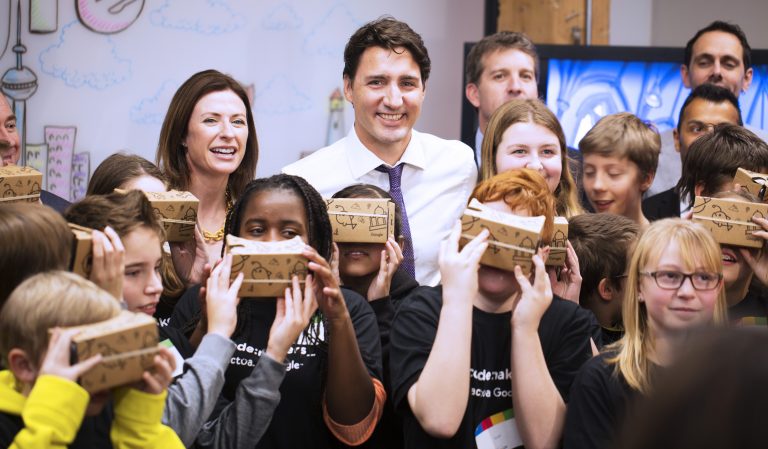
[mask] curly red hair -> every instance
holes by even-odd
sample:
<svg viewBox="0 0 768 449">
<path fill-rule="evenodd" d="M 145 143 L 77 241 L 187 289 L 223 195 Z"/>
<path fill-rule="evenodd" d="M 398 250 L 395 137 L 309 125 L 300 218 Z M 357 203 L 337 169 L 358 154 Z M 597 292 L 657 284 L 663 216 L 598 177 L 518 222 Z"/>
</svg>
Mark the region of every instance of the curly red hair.
<svg viewBox="0 0 768 449">
<path fill-rule="evenodd" d="M 507 171 L 480 182 L 474 189 L 471 197 L 483 203 L 502 200 L 513 210 L 525 209 L 530 216 L 545 216 L 545 222 L 542 232 L 542 244 L 546 245 L 550 243 L 554 232 L 555 198 L 549 189 L 543 176 L 535 170 L 525 168 Z"/>
</svg>

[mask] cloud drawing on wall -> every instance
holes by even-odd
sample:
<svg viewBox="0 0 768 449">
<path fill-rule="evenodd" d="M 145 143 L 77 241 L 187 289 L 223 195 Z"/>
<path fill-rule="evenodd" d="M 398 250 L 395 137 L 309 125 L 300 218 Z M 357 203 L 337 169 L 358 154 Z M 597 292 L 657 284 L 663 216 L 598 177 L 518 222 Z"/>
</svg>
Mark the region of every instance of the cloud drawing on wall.
<svg viewBox="0 0 768 449">
<path fill-rule="evenodd" d="M 297 30 L 302 26 L 303 22 L 294 9 L 290 5 L 282 4 L 266 15 L 262 21 L 262 27 L 267 30 L 272 31 Z"/>
<path fill-rule="evenodd" d="M 338 4 L 327 12 L 313 28 L 305 38 L 303 47 L 305 52 L 313 53 L 336 58 L 342 58 L 344 48 L 350 35 L 361 25 L 354 17 L 345 4 Z"/>
<path fill-rule="evenodd" d="M 151 23 L 156 26 L 208 35 L 212 35 L 228 33 L 236 30 L 245 24 L 242 14 L 235 12 L 225 0 L 165 0 L 161 6 L 151 12 L 150 17 Z"/>
<path fill-rule="evenodd" d="M 62 80 L 70 87 L 79 88 L 86 87 L 101 90 L 123 82 L 131 77 L 131 61 L 120 57 L 114 43 L 110 37 L 97 35 L 89 31 L 78 22 L 74 21 L 64 26 L 60 32 L 58 42 L 41 52 L 39 56 L 39 62 L 43 73 Z"/>
<path fill-rule="evenodd" d="M 167 79 L 156 92 L 150 97 L 143 98 L 130 109 L 130 118 L 134 123 L 143 124 L 161 124 L 163 121 L 172 98 L 179 85 L 179 83 Z"/>
<path fill-rule="evenodd" d="M 253 110 L 255 112 L 271 114 L 284 114 L 304 111 L 310 109 L 312 105 L 310 98 L 307 94 L 301 91 L 286 76 L 278 76 L 269 80 L 262 88 L 257 90 L 255 96 Z"/>
</svg>

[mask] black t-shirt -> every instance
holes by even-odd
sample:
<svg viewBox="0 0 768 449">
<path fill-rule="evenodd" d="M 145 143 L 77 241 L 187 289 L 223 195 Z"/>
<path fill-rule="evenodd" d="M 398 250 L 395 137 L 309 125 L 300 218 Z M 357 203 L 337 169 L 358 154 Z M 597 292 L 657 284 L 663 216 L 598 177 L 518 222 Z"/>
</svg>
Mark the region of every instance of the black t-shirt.
<svg viewBox="0 0 768 449">
<path fill-rule="evenodd" d="M 492 314 L 473 308 L 469 403 L 459 429 L 452 438 L 443 440 L 432 437 L 423 430 L 410 410 L 406 393 L 417 380 L 429 356 L 436 335 L 442 301 L 442 287 L 419 287 L 402 304 L 395 317 L 392 328 L 390 361 L 391 365 L 394 407 L 403 413 L 403 426 L 406 448 L 467 448 L 518 447 L 522 445 L 514 420 L 510 373 L 511 365 L 511 313 Z M 543 316 L 539 328 L 539 334 L 546 363 L 555 385 L 566 402 L 576 370 L 591 357 L 590 334 L 590 322 L 587 313 L 574 303 L 555 298 Z"/>
<path fill-rule="evenodd" d="M 175 328 L 183 332 L 188 336 L 193 332 L 194 326 L 199 318 L 201 313 L 199 299 L 200 284 L 196 284 L 185 291 L 179 299 L 175 306 L 167 326 Z"/>
<path fill-rule="evenodd" d="M 287 373 L 280 387 L 281 399 L 267 431 L 255 447 L 260 448 L 320 448 L 343 447 L 328 430 L 323 420 L 321 406 L 327 369 L 327 339 L 333 337 L 325 334 L 324 324 L 320 320 L 317 325 L 321 328 L 315 333 L 320 341 L 314 340 L 305 330 L 291 349 L 286 359 Z M 226 379 L 218 409 L 228 401 L 233 401 L 239 382 L 250 374 L 266 347 L 276 308 L 276 301 L 268 299 L 243 299 L 238 309 L 238 328 L 232 338 L 237 347 L 225 375 Z M 375 315 L 365 300 L 358 294 L 346 289 L 342 289 L 356 335 L 361 356 L 371 376 L 381 380 L 381 351 Z"/>
<path fill-rule="evenodd" d="M 614 371 L 615 365 L 610 365 L 605 362 L 606 357 L 614 357 L 615 353 L 607 353 L 596 357 L 587 362 L 578 373 L 571 388 L 571 399 L 568 404 L 564 432 L 564 449 L 582 448 L 597 449 L 614 447 L 614 440 L 623 422 L 628 408 L 638 393 L 627 384 L 622 376 L 617 375 Z"/>
<path fill-rule="evenodd" d="M 742 301 L 729 308 L 728 314 L 730 319 L 742 325 L 760 325 L 765 326 L 768 315 L 768 297 L 760 291 L 750 288 Z"/>
</svg>

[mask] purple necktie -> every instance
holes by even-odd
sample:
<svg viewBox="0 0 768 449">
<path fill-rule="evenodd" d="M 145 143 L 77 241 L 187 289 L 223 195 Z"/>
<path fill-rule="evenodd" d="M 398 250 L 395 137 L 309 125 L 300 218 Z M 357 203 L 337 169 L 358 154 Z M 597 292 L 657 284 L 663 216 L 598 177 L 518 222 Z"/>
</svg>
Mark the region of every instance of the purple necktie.
<svg viewBox="0 0 768 449">
<path fill-rule="evenodd" d="M 402 163 L 394 167 L 390 168 L 385 165 L 381 165 L 375 169 L 380 172 L 387 173 L 389 177 L 390 189 L 389 193 L 394 201 L 399 207 L 401 211 L 402 233 L 405 240 L 402 250 L 404 259 L 400 266 L 407 273 L 415 278 L 415 266 L 412 239 L 405 205 L 401 188 L 401 180 L 403 168 L 406 165 Z"/>
</svg>

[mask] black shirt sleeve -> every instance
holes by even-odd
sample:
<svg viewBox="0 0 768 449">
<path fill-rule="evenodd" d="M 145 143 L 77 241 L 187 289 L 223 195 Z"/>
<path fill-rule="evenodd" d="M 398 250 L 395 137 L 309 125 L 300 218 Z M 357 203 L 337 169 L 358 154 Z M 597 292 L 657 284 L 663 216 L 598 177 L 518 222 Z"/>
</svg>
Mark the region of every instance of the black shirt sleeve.
<svg viewBox="0 0 768 449">
<path fill-rule="evenodd" d="M 419 287 L 403 300 L 395 315 L 392 324 L 390 344 L 390 362 L 393 396 L 393 405 L 396 410 L 406 406 L 405 401 L 409 389 L 415 383 L 424 367 L 431 351 L 436 335 L 442 301 L 441 287 Z"/>
<path fill-rule="evenodd" d="M 565 402 L 569 402 L 569 392 L 573 381 L 580 367 L 592 357 L 590 325 L 589 312 L 572 302 L 555 297 L 552 303 L 545 313 L 540 324 L 539 331 L 547 367 L 555 385 Z"/>
<path fill-rule="evenodd" d="M 199 301 L 200 284 L 197 284 L 187 289 L 179 299 L 171 317 L 168 326 L 175 328 L 183 332 L 188 336 L 194 328 L 193 320 L 199 318 L 201 311 Z"/>
<path fill-rule="evenodd" d="M 585 364 L 579 372 L 573 384 L 571 399 L 567 408 L 564 432 L 564 449 L 596 449 L 612 447 L 626 404 L 630 388 L 613 373 L 614 366 L 605 363 L 605 354 L 592 359 Z"/>
</svg>

